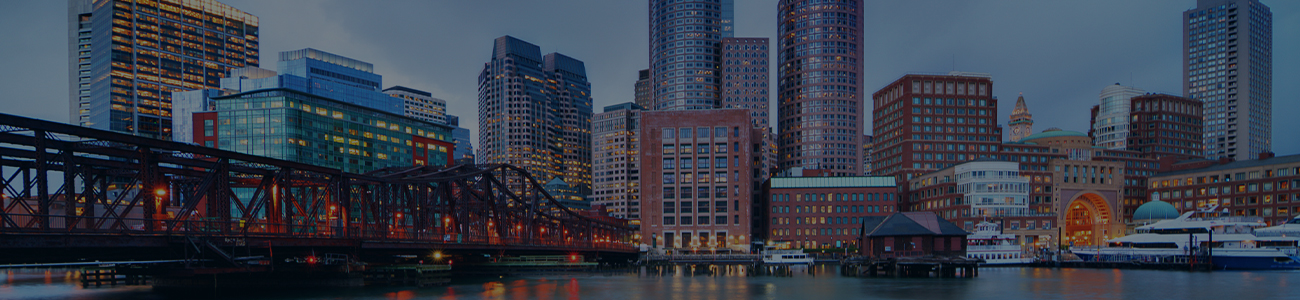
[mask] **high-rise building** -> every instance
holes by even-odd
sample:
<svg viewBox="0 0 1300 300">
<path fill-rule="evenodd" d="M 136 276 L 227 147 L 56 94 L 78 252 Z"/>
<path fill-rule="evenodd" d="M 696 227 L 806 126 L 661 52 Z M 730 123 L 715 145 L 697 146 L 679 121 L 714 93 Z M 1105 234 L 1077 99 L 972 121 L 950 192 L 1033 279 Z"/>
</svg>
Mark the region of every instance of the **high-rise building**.
<svg viewBox="0 0 1300 300">
<path fill-rule="evenodd" d="M 593 130 L 593 198 L 594 205 L 603 206 L 609 216 L 635 220 L 640 220 L 640 188 L 639 147 L 640 115 L 644 110 L 637 104 L 628 102 L 605 107 L 603 112 L 594 115 Z"/>
<path fill-rule="evenodd" d="M 733 0 L 649 0 L 649 61 L 654 103 L 650 110 L 711 109 L 718 106 L 722 80 L 719 63 L 723 60 L 720 48 L 723 38 L 733 37 Z"/>
<path fill-rule="evenodd" d="M 769 126 L 768 110 L 768 38 L 723 38 L 722 43 L 722 79 L 721 108 L 739 108 L 750 109 L 751 122 L 756 128 Z"/>
<path fill-rule="evenodd" d="M 651 77 L 649 69 L 638 70 L 638 79 L 635 83 L 634 88 L 634 103 L 643 108 L 652 107 L 654 102 Z"/>
<path fill-rule="evenodd" d="M 231 69 L 259 65 L 259 21 L 257 17 L 214 0 L 187 0 L 130 1 L 116 0 L 69 0 L 69 45 L 70 123 L 79 125 L 161 139 L 172 139 L 172 92 L 218 88 L 222 77 Z"/>
<path fill-rule="evenodd" d="M 1197 0 L 1197 7 L 1182 13 L 1183 34 L 1184 96 L 1204 102 L 1204 145 L 1206 158 L 1226 157 L 1243 160 L 1256 158 L 1258 153 L 1271 151 L 1272 99 L 1272 14 L 1270 8 L 1255 0 Z"/>
<path fill-rule="evenodd" d="M 855 176 L 860 174 L 861 144 L 860 138 L 864 133 L 862 116 L 864 116 L 862 80 L 863 16 L 863 0 L 781 0 L 778 9 L 779 56 L 778 67 L 778 121 L 779 169 L 786 170 L 793 168 L 832 170 L 836 176 Z"/>
<path fill-rule="evenodd" d="M 1001 143 L 1002 129 L 997 120 L 997 99 L 993 95 L 993 82 L 990 74 L 953 72 L 948 75 L 906 75 L 873 94 L 873 134 L 874 140 L 873 175 L 894 176 L 901 182 L 916 176 L 952 166 L 959 163 L 997 154 Z"/>
<path fill-rule="evenodd" d="M 1130 107 L 1131 99 L 1146 93 L 1141 89 L 1117 84 L 1105 87 L 1100 94 L 1100 104 L 1094 108 L 1094 114 L 1089 132 L 1089 136 L 1093 138 L 1095 146 L 1116 150 L 1122 150 L 1127 149 L 1127 137 L 1129 129 Z"/>
<path fill-rule="evenodd" d="M 1025 137 L 1033 133 L 1032 124 L 1033 126 L 1032 114 L 1029 113 L 1023 97 L 1023 93 L 1021 93 L 1018 98 L 1012 113 L 1009 118 L 1008 126 L 1010 127 L 1010 137 L 1009 141 L 1014 142 L 1018 142 Z"/>
<path fill-rule="evenodd" d="M 557 53 L 541 56 L 540 47 L 510 36 L 503 36 L 494 41 L 493 55 L 479 76 L 479 146 L 477 158 L 480 162 L 511 164 L 525 169 L 537 180 L 547 183 L 558 176 L 584 194 L 589 194 L 591 190 L 591 130 L 592 102 L 583 62 Z M 513 185 L 521 182 L 507 182 Z"/>
<path fill-rule="evenodd" d="M 872 176 L 873 171 L 872 162 L 872 158 L 871 154 L 874 148 L 874 140 L 873 136 L 869 135 L 863 135 L 862 140 L 862 169 L 863 173 L 862 176 Z"/>
<path fill-rule="evenodd" d="M 393 86 L 383 90 L 384 93 L 390 96 L 403 99 L 405 115 L 411 117 L 430 122 L 440 124 L 447 124 L 446 107 L 446 101 L 438 98 L 433 98 L 431 93 L 401 86 Z"/>
<path fill-rule="evenodd" d="M 1188 98 L 1164 94 L 1149 94 L 1131 98 L 1127 148 L 1139 152 L 1145 157 L 1157 159 L 1170 156 L 1176 160 L 1182 160 L 1202 157 L 1202 103 Z"/>
<path fill-rule="evenodd" d="M 454 152 L 453 157 L 457 164 L 476 164 L 470 130 L 466 128 L 460 127 L 459 117 L 454 115 L 446 115 L 447 125 L 452 127 L 452 138 L 456 147 Z"/>
<path fill-rule="evenodd" d="M 700 110 L 645 111 L 641 115 L 641 133 L 639 146 L 641 177 L 641 243 L 658 248 L 673 248 L 691 250 L 728 249 L 747 252 L 754 237 L 750 233 L 763 229 L 752 219 L 759 215 L 762 203 L 753 200 L 761 195 L 761 165 L 754 162 L 762 161 L 762 140 L 764 129 L 749 127 L 749 111 L 744 109 L 712 109 Z"/>
</svg>

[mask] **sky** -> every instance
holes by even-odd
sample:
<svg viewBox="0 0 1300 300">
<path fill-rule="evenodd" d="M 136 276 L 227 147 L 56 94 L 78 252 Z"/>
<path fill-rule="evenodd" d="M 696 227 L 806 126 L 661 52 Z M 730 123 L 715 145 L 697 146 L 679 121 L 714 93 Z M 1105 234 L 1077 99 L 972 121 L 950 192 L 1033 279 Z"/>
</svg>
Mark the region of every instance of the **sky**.
<svg viewBox="0 0 1300 300">
<path fill-rule="evenodd" d="M 994 77 L 994 95 L 1000 99 L 999 118 L 1004 124 L 1021 92 L 1035 120 L 1034 132 L 1052 127 L 1087 132 L 1090 106 L 1098 104 L 1101 89 L 1116 82 L 1155 92 L 1182 95 L 1181 13 L 1195 6 L 1195 0 L 1130 1 L 1126 0 L 1055 1 L 1027 0 L 949 1 L 945 0 L 865 1 L 863 88 L 866 96 L 907 73 L 986 72 Z M 637 71 L 648 66 L 648 13 L 646 0 L 449 0 L 417 1 L 391 0 L 364 1 L 330 0 L 221 0 L 229 5 L 260 17 L 262 67 L 274 70 L 279 51 L 313 48 L 372 63 L 386 87 L 398 85 L 427 91 L 447 101 L 449 114 L 461 116 L 461 126 L 470 129 L 477 142 L 477 76 L 490 57 L 493 39 L 507 34 L 540 46 L 543 53 L 558 52 L 585 61 L 597 114 L 605 106 L 632 101 Z M 68 121 L 67 2 L 57 0 L 0 0 L 0 91 L 0 112 L 63 122 Z M 1300 1 L 1262 0 L 1274 14 L 1273 76 L 1274 134 L 1273 151 L 1281 155 L 1300 153 L 1300 139 L 1286 129 L 1300 127 L 1300 119 L 1289 115 L 1300 111 L 1300 58 L 1285 53 L 1300 53 Z M 777 0 L 735 0 L 736 37 L 768 37 L 775 44 Z M 871 120 L 869 108 L 863 120 Z"/>
</svg>

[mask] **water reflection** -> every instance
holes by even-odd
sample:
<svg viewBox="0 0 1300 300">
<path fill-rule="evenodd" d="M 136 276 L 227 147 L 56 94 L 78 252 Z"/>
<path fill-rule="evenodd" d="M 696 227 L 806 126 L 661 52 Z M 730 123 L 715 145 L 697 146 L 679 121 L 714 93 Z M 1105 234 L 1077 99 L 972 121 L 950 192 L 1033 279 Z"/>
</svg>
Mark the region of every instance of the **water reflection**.
<svg viewBox="0 0 1300 300">
<path fill-rule="evenodd" d="M 497 278 L 455 278 L 452 285 L 432 288 L 386 287 L 324 290 L 268 291 L 241 294 L 219 293 L 157 294 L 142 286 L 87 288 L 80 287 L 77 272 L 72 270 L 3 270 L 0 274 L 0 298 L 7 299 L 262 299 L 539 299 L 552 300 L 575 299 L 605 299 L 628 300 L 657 299 L 711 300 L 732 299 L 1090 299 L 1124 298 L 1131 299 L 1283 299 L 1298 296 L 1290 289 L 1300 283 L 1300 272 L 1200 272 L 1120 270 L 1006 268 L 986 268 L 974 279 L 867 278 L 839 277 L 837 266 L 831 265 L 763 268 L 741 265 L 684 265 L 648 267 L 620 273 L 583 274 L 558 274 Z"/>
</svg>

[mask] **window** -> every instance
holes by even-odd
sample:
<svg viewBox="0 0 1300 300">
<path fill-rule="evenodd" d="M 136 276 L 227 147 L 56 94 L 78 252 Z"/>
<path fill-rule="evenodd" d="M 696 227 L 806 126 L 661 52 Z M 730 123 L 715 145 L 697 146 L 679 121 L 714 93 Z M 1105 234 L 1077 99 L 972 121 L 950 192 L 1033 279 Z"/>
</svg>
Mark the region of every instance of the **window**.
<svg viewBox="0 0 1300 300">
<path fill-rule="evenodd" d="M 673 217 L 667 216 L 663 218 L 663 224 L 666 225 L 675 225 L 675 217 Z M 689 222 L 683 222 L 684 225 L 689 225 Z"/>
<path fill-rule="evenodd" d="M 679 138 L 682 139 L 688 139 L 692 138 L 692 133 L 693 129 L 691 128 L 680 128 L 679 133 Z"/>
<path fill-rule="evenodd" d="M 709 223 L 709 217 L 707 216 L 700 216 L 699 215 L 697 224 L 702 225 L 708 225 Z"/>
<path fill-rule="evenodd" d="M 675 202 L 664 202 L 664 213 L 674 213 L 676 212 L 675 208 L 676 204 Z M 666 189 L 670 189 L 672 188 L 668 188 Z"/>
<path fill-rule="evenodd" d="M 700 138 L 708 138 L 710 134 L 710 129 L 706 127 L 702 127 L 697 129 L 697 137 Z"/>
<path fill-rule="evenodd" d="M 727 166 L 727 158 L 725 157 L 716 157 L 714 160 L 714 167 L 717 168 L 726 168 Z"/>
<path fill-rule="evenodd" d="M 708 187 L 698 187 L 697 192 L 698 190 L 698 198 L 704 199 L 706 198 L 710 198 Z M 707 208 L 701 207 L 702 212 L 707 212 Z M 702 207 L 703 206 L 707 205 L 707 202 L 701 202 Z"/>
<path fill-rule="evenodd" d="M 719 144 L 715 144 L 715 153 L 719 154 L 723 154 L 727 153 L 727 148 L 725 143 L 717 143 Z"/>
<path fill-rule="evenodd" d="M 675 159 L 671 158 L 663 158 L 662 168 L 666 170 L 675 168 L 676 163 Z"/>
<path fill-rule="evenodd" d="M 676 150 L 676 149 L 675 145 L 663 145 L 663 154 L 675 154 Z"/>
<path fill-rule="evenodd" d="M 662 132 L 662 138 L 665 139 L 673 139 L 676 131 L 674 128 L 664 128 Z"/>
<path fill-rule="evenodd" d="M 700 154 L 709 154 L 709 150 L 710 150 L 709 144 L 698 144 L 697 147 L 697 153 Z"/>
<path fill-rule="evenodd" d="M 725 137 L 726 135 L 726 128 L 724 127 L 715 127 L 714 130 L 714 136 L 717 137 Z"/>
<path fill-rule="evenodd" d="M 723 225 L 727 224 L 727 217 L 724 215 L 720 216 L 716 216 L 715 218 L 715 222 L 714 223 L 719 225 Z"/>
<path fill-rule="evenodd" d="M 663 176 L 663 182 L 661 183 L 667 184 L 671 184 L 676 183 L 676 174 L 672 173 L 664 173 Z"/>
<path fill-rule="evenodd" d="M 690 169 L 693 167 L 692 162 L 692 158 L 681 158 L 680 163 L 681 161 L 680 168 L 683 169 Z"/>
<path fill-rule="evenodd" d="M 664 187 L 663 190 L 663 198 L 666 199 L 672 199 L 676 198 L 675 189 L 674 187 Z M 667 204 L 665 205 L 669 205 L 671 204 Z"/>
</svg>

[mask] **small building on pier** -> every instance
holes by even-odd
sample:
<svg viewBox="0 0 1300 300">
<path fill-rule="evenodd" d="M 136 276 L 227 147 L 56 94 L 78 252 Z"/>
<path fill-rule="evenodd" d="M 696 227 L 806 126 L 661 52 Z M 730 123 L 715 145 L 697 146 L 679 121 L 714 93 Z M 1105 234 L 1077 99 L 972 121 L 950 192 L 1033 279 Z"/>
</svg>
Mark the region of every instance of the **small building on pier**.
<svg viewBox="0 0 1300 300">
<path fill-rule="evenodd" d="M 933 256 L 943 256 L 962 257 L 966 256 L 966 240 L 968 233 L 957 225 L 940 217 L 932 212 L 906 212 L 891 214 L 887 216 L 865 217 L 860 238 L 860 255 L 875 259 Z"/>
</svg>

